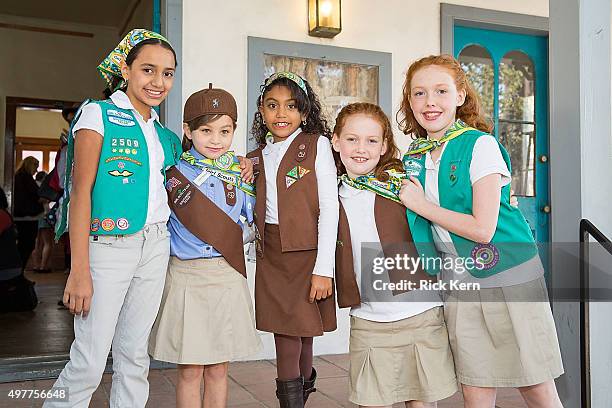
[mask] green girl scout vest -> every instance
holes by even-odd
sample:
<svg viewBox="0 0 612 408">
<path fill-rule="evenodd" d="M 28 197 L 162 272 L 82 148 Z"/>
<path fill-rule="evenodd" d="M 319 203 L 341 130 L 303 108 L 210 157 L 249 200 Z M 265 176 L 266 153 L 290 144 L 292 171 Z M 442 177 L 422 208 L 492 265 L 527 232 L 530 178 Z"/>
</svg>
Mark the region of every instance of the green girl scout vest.
<svg viewBox="0 0 612 408">
<path fill-rule="evenodd" d="M 101 109 L 104 128 L 104 134 L 97 174 L 91 197 L 91 212 L 90 235 L 123 235 L 135 233 L 142 229 L 145 223 L 148 209 L 149 177 L 149 160 L 147 146 L 144 134 L 132 111 L 118 108 L 109 100 L 104 101 L 86 101 L 79 110 L 72 124 L 76 122 L 83 106 L 89 102 L 98 104 Z M 155 128 L 164 153 L 164 164 L 161 170 L 165 174 L 166 169 L 176 164 L 182 151 L 180 139 L 174 133 L 155 121 Z M 70 186 L 74 149 L 74 136 L 71 127 L 68 139 L 68 149 L 65 186 Z M 64 196 L 62 208 L 64 216 L 58 222 L 59 226 L 55 229 L 57 238 L 67 229 L 67 208 L 69 201 L 69 187 Z"/>
<path fill-rule="evenodd" d="M 465 259 L 472 258 L 478 267 L 470 270 L 471 274 L 478 278 L 488 277 L 528 261 L 537 254 L 537 248 L 527 222 L 518 208 L 510 206 L 510 183 L 502 187 L 497 227 L 494 235 L 489 244 L 477 243 L 450 232 L 451 239 L 459 256 Z M 477 140 L 486 133 L 457 122 L 453 127 L 454 131 L 460 130 L 461 135 L 448 141 L 440 162 L 438 185 L 440 206 L 461 213 L 472 214 L 472 188 L 469 171 L 474 146 Z M 430 222 L 412 211 L 407 209 L 407 217 L 413 237 L 419 253 L 426 257 L 439 257 L 435 247 Z M 417 177 L 424 187 L 426 178 L 425 154 L 405 155 L 402 160 L 407 174 Z M 510 158 L 505 148 L 498 142 L 504 161 L 511 172 Z M 427 271 L 431 275 L 439 272 L 436 267 Z"/>
</svg>

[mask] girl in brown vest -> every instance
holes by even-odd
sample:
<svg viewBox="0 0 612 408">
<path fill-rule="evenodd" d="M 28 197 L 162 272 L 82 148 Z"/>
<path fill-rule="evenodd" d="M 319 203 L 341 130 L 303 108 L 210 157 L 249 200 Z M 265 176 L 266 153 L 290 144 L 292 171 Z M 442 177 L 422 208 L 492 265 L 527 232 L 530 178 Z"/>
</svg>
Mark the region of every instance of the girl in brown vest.
<svg viewBox="0 0 612 408">
<path fill-rule="evenodd" d="M 274 333 L 277 358 L 277 395 L 281 407 L 303 407 L 308 395 L 314 391 L 316 372 L 312 366 L 312 337 L 336 329 L 335 303 L 332 286 L 338 215 L 336 170 L 329 140 L 331 132 L 322 116 L 320 104 L 310 85 L 298 75 L 287 72 L 278 72 L 264 82 L 252 128 L 252 132 L 260 147 L 248 155 L 254 162 L 257 195 L 255 211 L 257 263 L 255 289 L 256 323 L 259 330 Z"/>
<path fill-rule="evenodd" d="M 453 395 L 457 389 L 453 361 L 443 316 L 441 299 L 437 291 L 422 290 L 408 291 L 399 285 L 411 282 L 417 289 L 423 280 L 430 281 L 420 266 L 400 269 L 383 269 L 379 261 L 406 255 L 414 259 L 418 258 L 406 217 L 406 210 L 397 196 L 404 175 L 401 161 L 397 159 L 399 152 L 394 142 L 390 122 L 380 107 L 367 103 L 356 103 L 344 107 L 338 115 L 332 141 L 342 182 L 339 188 L 340 212 L 336 270 L 336 282 L 339 307 L 351 307 L 349 401 L 362 406 L 389 406 L 403 401 L 407 407 L 436 407 L 436 401 Z M 393 292 L 382 287 L 383 283 L 398 284 Z"/>
</svg>

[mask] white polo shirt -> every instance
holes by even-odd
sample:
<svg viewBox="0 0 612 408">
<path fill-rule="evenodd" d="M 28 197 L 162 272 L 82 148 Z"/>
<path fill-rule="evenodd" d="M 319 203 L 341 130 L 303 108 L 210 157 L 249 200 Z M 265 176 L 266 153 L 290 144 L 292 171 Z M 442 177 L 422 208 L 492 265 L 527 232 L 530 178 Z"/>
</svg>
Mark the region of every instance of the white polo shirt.
<svg viewBox="0 0 612 408">
<path fill-rule="evenodd" d="M 164 177 L 162 172 L 164 160 L 164 153 L 155 128 L 155 121 L 160 121 L 155 109 L 151 109 L 151 116 L 149 120 L 145 122 L 141 115 L 133 106 L 128 97 L 124 92 L 119 90 L 113 93 L 110 98 L 118 108 L 131 110 L 143 132 L 146 142 L 149 161 L 149 189 L 148 208 L 146 220 L 146 224 L 150 224 L 162 222 L 166 224 L 170 215 L 170 210 L 167 201 L 167 195 L 164 186 Z M 104 137 L 104 127 L 100 105 L 94 103 L 90 103 L 83 108 L 80 116 L 73 129 L 75 135 L 79 129 L 87 129 L 95 131 Z"/>
</svg>

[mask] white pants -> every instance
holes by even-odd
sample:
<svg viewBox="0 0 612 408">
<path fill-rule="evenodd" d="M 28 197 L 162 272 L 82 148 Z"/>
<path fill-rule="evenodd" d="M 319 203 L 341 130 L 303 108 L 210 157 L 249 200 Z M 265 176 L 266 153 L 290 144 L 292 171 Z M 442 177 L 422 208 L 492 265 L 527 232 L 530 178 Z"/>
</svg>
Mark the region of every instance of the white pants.
<svg viewBox="0 0 612 408">
<path fill-rule="evenodd" d="M 87 407 L 93 393 L 100 383 L 112 344 L 113 372 L 110 404 L 111 408 L 130 407 L 145 407 L 148 398 L 149 386 L 148 382 L 149 360 L 147 349 L 150 332 L 160 305 L 169 257 L 169 233 L 165 224 L 159 223 L 145 226 L 139 233 L 126 236 L 106 236 L 90 237 L 89 251 L 91 272 L 94 290 L 90 311 L 87 317 L 75 316 L 74 321 L 75 338 L 70 350 L 70 359 L 53 387 L 68 387 L 69 403 L 46 401 L 43 408 L 65 407 Z"/>
</svg>

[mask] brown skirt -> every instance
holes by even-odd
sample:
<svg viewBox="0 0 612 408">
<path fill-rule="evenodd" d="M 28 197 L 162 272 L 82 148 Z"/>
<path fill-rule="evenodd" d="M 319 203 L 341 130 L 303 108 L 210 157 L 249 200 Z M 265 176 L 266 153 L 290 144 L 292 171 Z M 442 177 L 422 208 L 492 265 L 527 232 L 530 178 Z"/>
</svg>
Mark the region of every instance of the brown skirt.
<svg viewBox="0 0 612 408">
<path fill-rule="evenodd" d="M 278 225 L 265 224 L 264 257 L 257 259 L 255 283 L 255 296 L 256 328 L 262 331 L 292 336 L 306 337 L 321 336 L 325 332 L 335 331 L 336 327 L 335 293 L 323 300 L 309 303 L 309 298 L 312 272 L 315 264 L 317 250 L 282 252 Z"/>
</svg>

